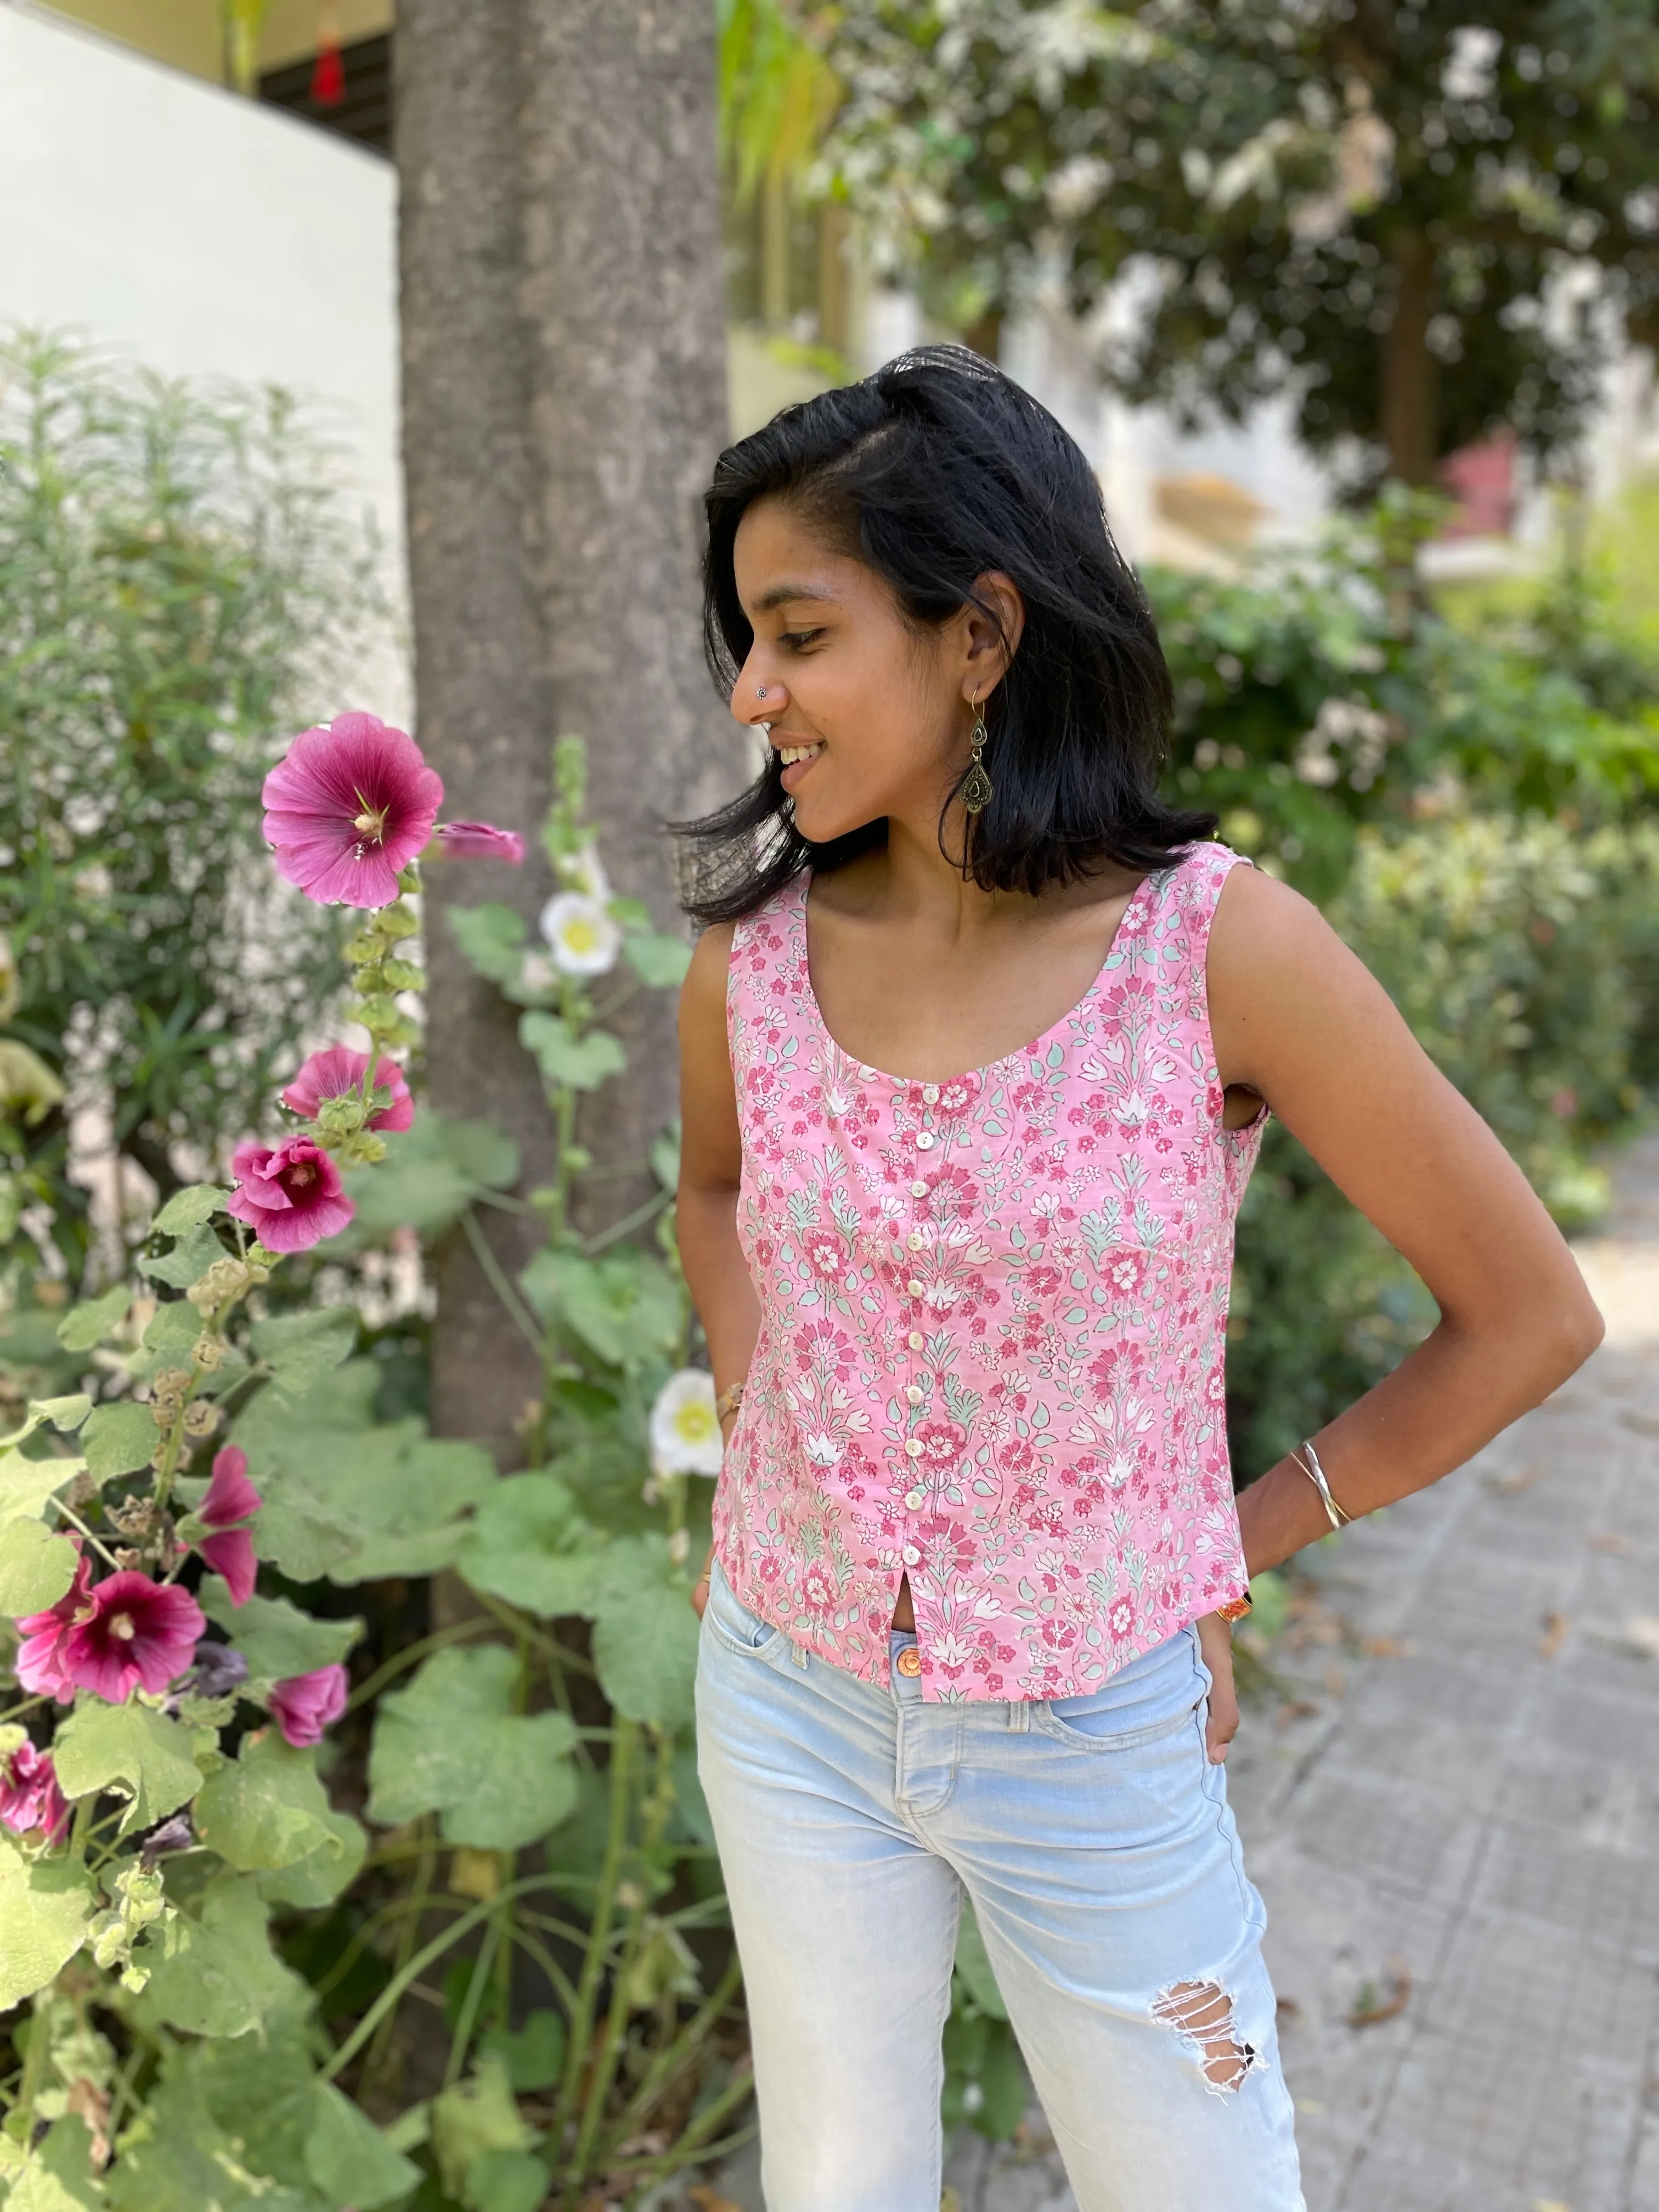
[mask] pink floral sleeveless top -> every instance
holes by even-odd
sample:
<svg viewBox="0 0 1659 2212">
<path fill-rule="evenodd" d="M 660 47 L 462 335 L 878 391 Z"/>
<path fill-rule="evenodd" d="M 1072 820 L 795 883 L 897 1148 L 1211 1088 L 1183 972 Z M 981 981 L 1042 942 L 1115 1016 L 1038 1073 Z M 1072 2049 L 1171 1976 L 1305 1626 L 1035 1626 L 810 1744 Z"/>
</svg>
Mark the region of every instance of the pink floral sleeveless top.
<svg viewBox="0 0 1659 2212">
<path fill-rule="evenodd" d="M 927 1701 L 1044 1699 L 1081 1693 L 1247 1586 L 1224 1427 L 1224 1353 L 1235 1217 L 1260 1145 L 1260 1127 L 1226 1132 L 1206 1001 L 1207 933 L 1234 853 L 1201 843 L 1137 889 L 1093 988 L 1071 1012 L 1024 1051 L 946 1083 L 900 1079 L 852 1060 L 825 1030 L 808 972 L 805 875 L 736 927 L 726 1008 L 744 1149 L 738 1230 L 762 1304 L 762 1328 L 717 1489 L 714 1526 L 721 1566 L 741 1601 L 810 1650 L 872 1682 L 888 1680 L 888 1632 L 902 1577 L 909 1577 Z"/>
</svg>

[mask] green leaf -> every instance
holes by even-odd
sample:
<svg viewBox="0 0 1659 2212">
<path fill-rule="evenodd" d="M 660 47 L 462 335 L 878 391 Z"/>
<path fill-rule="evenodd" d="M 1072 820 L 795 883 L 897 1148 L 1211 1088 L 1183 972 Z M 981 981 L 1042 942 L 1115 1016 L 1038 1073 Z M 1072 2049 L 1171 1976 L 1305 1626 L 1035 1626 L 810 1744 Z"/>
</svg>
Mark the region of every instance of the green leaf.
<svg viewBox="0 0 1659 2212">
<path fill-rule="evenodd" d="M 467 2179 L 475 2163 L 491 2151 L 527 2152 L 535 2141 L 535 2133 L 517 2108 L 506 2066 L 499 2058 L 481 2057 L 473 2077 L 443 2091 L 432 2101 L 431 2140 L 445 2187 L 453 2198 L 463 2198 Z M 541 2168 L 544 2192 L 548 2184 L 547 2168 Z"/>
<path fill-rule="evenodd" d="M 31 2154 L 4 2200 L 5 2212 L 97 2212 L 106 2201 L 92 2162 L 92 2137 L 79 2114 L 65 2112 L 55 2119 L 40 2146 Z M 4 2179 L 4 2166 L 0 2164 L 0 2180 Z"/>
<path fill-rule="evenodd" d="M 661 1259 L 637 1246 L 622 1245 L 596 1260 L 568 1248 L 544 1248 L 522 1272 L 520 1279 L 526 1298 L 544 1322 L 563 1321 L 608 1364 L 633 1370 L 654 1357 L 671 1356 L 678 1350 L 684 1324 L 680 1286 Z"/>
<path fill-rule="evenodd" d="M 75 1546 L 67 1536 L 51 1533 L 40 1521 L 19 1517 L 0 1528 L 0 1615 L 14 1618 L 45 1611 L 58 1602 L 73 1583 L 77 1559 Z"/>
<path fill-rule="evenodd" d="M 494 2149 L 484 2152 L 467 2167 L 464 2185 L 464 2200 L 473 2212 L 538 2212 L 546 2199 L 550 2175 L 545 2163 L 528 2151 Z"/>
<path fill-rule="evenodd" d="M 76 1304 L 60 1321 L 57 1332 L 58 1340 L 67 1351 L 78 1352 L 90 1349 L 124 1320 L 131 1304 L 131 1292 L 125 1285 L 118 1285 L 96 1299 Z"/>
<path fill-rule="evenodd" d="M 80 1432 L 88 1472 L 100 1481 L 149 1466 L 160 1434 L 149 1405 L 126 1401 L 96 1407 Z"/>
<path fill-rule="evenodd" d="M 445 1840 L 485 1849 L 518 1849 L 547 1834 L 575 1805 L 577 1780 L 568 1756 L 576 1739 L 574 1728 L 562 1713 L 546 1712 L 526 1717 L 513 1711 L 518 1664 L 514 1652 L 493 1645 L 440 1651 L 424 1663 L 407 1688 L 383 1697 L 377 1714 L 369 1765 L 371 1820 L 397 1826 L 429 1810 L 439 1810 Z"/>
<path fill-rule="evenodd" d="M 602 1688 L 617 1711 L 630 1718 L 672 1729 L 684 1725 L 692 1718 L 699 1628 L 684 1583 L 665 1579 L 642 1584 L 625 1604 L 607 1598 L 593 1630 L 592 1651 Z M 606 1569 L 614 1572 L 616 1554 L 653 1540 L 635 1537 L 612 1546 Z"/>
<path fill-rule="evenodd" d="M 623 946 L 624 956 L 647 986 L 663 988 L 676 988 L 683 981 L 690 962 L 691 948 L 678 937 L 653 932 L 626 936 Z"/>
<path fill-rule="evenodd" d="M 458 945 L 473 970 L 501 986 L 519 980 L 528 927 L 521 916 L 512 908 L 497 902 L 484 902 L 471 907 L 450 906 L 445 915 Z"/>
<path fill-rule="evenodd" d="M 21 1519 L 39 1520 L 49 1498 L 82 1472 L 86 1463 L 82 1458 L 59 1456 L 33 1461 L 17 1449 L 0 1454 L 0 1530 Z"/>
<path fill-rule="evenodd" d="M 249 1335 L 254 1353 L 272 1368 L 272 1389 L 290 1401 L 301 1399 L 319 1379 L 340 1365 L 354 1348 L 358 1319 L 354 1307 L 338 1306 L 268 1319 L 255 1324 Z"/>
<path fill-rule="evenodd" d="M 520 1040 L 538 1061 L 544 1080 L 552 1087 L 568 1086 L 580 1091 L 596 1091 L 610 1078 L 626 1070 L 627 1055 L 619 1041 L 608 1031 L 592 1029 L 581 1035 L 560 1016 L 538 1010 L 524 1013 L 519 1024 Z"/>
<path fill-rule="evenodd" d="M 358 2212 L 374 2212 L 409 2195 L 422 2179 L 420 2169 L 394 2149 L 364 2113 L 330 2082 L 317 2085 L 315 2118 L 305 2146 L 305 2163 L 309 2176 L 330 2206 L 349 2205 Z M 546 2187 L 546 2168 L 542 2168 L 543 2184 Z"/>
<path fill-rule="evenodd" d="M 314 1850 L 287 1867 L 265 1875 L 260 1887 L 268 1902 L 314 1911 L 331 1904 L 351 1885 L 361 1870 L 369 1848 L 368 1833 L 360 1822 L 349 1814 L 331 1809 L 321 1816 L 325 1836 Z"/>
<path fill-rule="evenodd" d="M 79 1948 L 95 1901 L 83 1869 L 70 1857 L 27 1858 L 4 1831 L 0 1831 L 0 2014 L 46 1986 Z"/>
<path fill-rule="evenodd" d="M 518 1147 L 491 1122 L 452 1121 L 425 1109 L 410 1130 L 386 1135 L 386 1158 L 374 1167 L 350 1170 L 343 1180 L 358 1211 L 349 1234 L 362 1240 L 380 1237 L 400 1226 L 411 1226 L 429 1237 L 449 1226 L 469 1205 L 488 1192 L 509 1190 L 519 1177 Z"/>
<path fill-rule="evenodd" d="M 995 2020 L 1007 2021 L 1007 2008 L 996 1981 L 971 1903 L 964 1898 L 959 1922 L 954 1968 L 962 1978 L 974 2002 L 982 2013 Z"/>
<path fill-rule="evenodd" d="M 541 2008 L 531 2012 L 519 2031 L 497 2027 L 488 2031 L 481 2040 L 482 2051 L 498 2057 L 505 2063 L 513 2090 L 519 2094 L 530 2094 L 552 2087 L 560 2077 L 566 2042 L 565 2023 L 558 2012 Z"/>
<path fill-rule="evenodd" d="M 287 2019 L 278 2017 L 270 2033 L 241 2039 L 173 2045 L 124 2137 L 105 2185 L 111 2212 L 322 2212 L 304 2167 L 305 2138 L 317 2114 L 317 2087 L 311 2062 Z M 236 2016 L 228 2005 L 217 2016 Z"/>
<path fill-rule="evenodd" d="M 143 1994 L 131 2000 L 136 2019 L 143 2026 L 165 2025 L 201 2036 L 235 2038 L 257 2027 L 278 2009 L 304 2002 L 305 1987 L 272 1952 L 267 1930 L 268 1910 L 256 1879 L 226 1869 L 215 1875 L 202 1892 L 196 1911 L 182 1911 L 163 1927 L 151 1931 L 134 1950 L 135 1963 L 152 1971 Z"/>
<path fill-rule="evenodd" d="M 31 1411 L 59 1431 L 71 1433 L 77 1431 L 83 1426 L 92 1410 L 92 1400 L 85 1392 L 34 1401 Z"/>
<path fill-rule="evenodd" d="M 500 1479 L 481 1500 L 471 1526 L 457 1554 L 456 1565 L 471 1586 L 550 1619 L 581 1612 L 594 1583 L 591 1533 L 565 1483 L 552 1474 L 532 1472 Z"/>
<path fill-rule="evenodd" d="M 226 1256 L 225 1249 L 210 1226 L 199 1225 L 187 1231 L 167 1254 L 138 1261 L 138 1272 L 172 1288 L 183 1289 L 198 1281 L 216 1261 Z"/>
<path fill-rule="evenodd" d="M 210 1184 L 187 1186 L 174 1193 L 154 1218 L 151 1229 L 179 1237 L 210 1219 L 214 1214 L 222 1209 L 230 1194 L 227 1188 Z"/>
<path fill-rule="evenodd" d="M 203 1785 L 191 1816 L 198 1838 L 240 1872 L 270 1872 L 290 1867 L 326 1846 L 331 1839 L 325 1819 L 331 1808 L 315 1771 L 314 1751 L 290 1747 L 273 1727 L 245 1736 L 237 1759 L 216 1770 Z"/>
<path fill-rule="evenodd" d="M 53 1747 L 58 1779 L 65 1796 L 72 1801 L 106 1790 L 131 1799 L 119 1832 L 150 1827 L 195 1796 L 202 1781 L 185 1727 L 134 1699 L 118 1706 L 92 1700 L 81 1704 L 60 1726 Z"/>
<path fill-rule="evenodd" d="M 342 1661 L 364 1633 L 364 1621 L 356 1617 L 343 1620 L 314 1619 L 285 1599 L 251 1595 L 240 1608 L 233 1603 L 228 1588 L 222 1577 L 211 1574 L 204 1578 L 196 1595 L 208 1618 L 228 1630 L 230 1644 L 246 1658 L 252 1679 L 273 1681 L 307 1674 Z"/>
<path fill-rule="evenodd" d="M 497 1480 L 489 1455 L 475 1443 L 429 1439 L 417 1419 L 375 1425 L 369 1409 L 380 1377 L 374 1362 L 360 1358 L 325 1377 L 296 1411 L 264 1393 L 236 1424 L 235 1438 L 247 1452 L 265 1502 L 252 1531 L 258 1553 L 298 1583 L 327 1577 L 343 1585 L 386 1576 L 433 1573 L 452 1562 L 468 1524 L 459 1516 Z"/>
</svg>

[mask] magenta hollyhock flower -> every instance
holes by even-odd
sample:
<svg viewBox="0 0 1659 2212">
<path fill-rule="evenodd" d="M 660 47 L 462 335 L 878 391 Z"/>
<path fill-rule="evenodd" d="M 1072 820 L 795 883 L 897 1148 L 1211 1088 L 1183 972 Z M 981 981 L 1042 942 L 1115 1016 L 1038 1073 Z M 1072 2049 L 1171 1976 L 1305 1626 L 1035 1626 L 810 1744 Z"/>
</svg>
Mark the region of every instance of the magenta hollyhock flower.
<svg viewBox="0 0 1659 2212">
<path fill-rule="evenodd" d="M 301 733 L 265 780 L 264 835 L 275 849 L 279 872 L 315 902 L 375 908 L 390 904 L 398 896 L 397 873 L 428 843 L 443 794 L 443 784 L 409 735 L 365 713 L 349 713 Z"/>
<path fill-rule="evenodd" d="M 64 1705 L 72 1701 L 75 1685 L 66 1668 L 64 1654 L 64 1642 L 77 1616 L 88 1607 L 90 1595 L 90 1562 L 81 1558 L 70 1590 L 52 1608 L 19 1620 L 15 1625 L 23 1639 L 13 1664 L 18 1680 L 31 1694 L 50 1696 Z"/>
<path fill-rule="evenodd" d="M 259 1510 L 263 1500 L 246 1474 L 246 1455 L 240 1447 L 229 1444 L 216 1454 L 209 1490 L 195 1516 L 215 1532 L 197 1541 L 195 1547 L 204 1560 L 224 1578 L 234 1606 L 240 1607 L 254 1591 L 257 1564 L 252 1534 L 244 1524 Z"/>
<path fill-rule="evenodd" d="M 485 859 L 515 866 L 523 862 L 525 848 L 521 836 L 479 821 L 460 821 L 437 823 L 434 833 L 434 851 L 440 856 L 456 859 Z"/>
<path fill-rule="evenodd" d="M 314 1118 L 325 1099 L 361 1091 L 368 1056 L 341 1045 L 313 1054 L 280 1096 L 284 1105 L 309 1119 Z M 401 1066 L 388 1058 L 377 1062 L 374 1087 L 390 1091 L 390 1103 L 370 1115 L 365 1126 L 372 1131 L 402 1131 L 410 1127 L 414 1118 L 414 1103 Z"/>
<path fill-rule="evenodd" d="M 137 1686 L 157 1694 L 190 1665 L 206 1625 L 203 1612 L 188 1593 L 175 1586 L 159 1584 L 137 1571 L 120 1571 L 98 1583 L 64 1642 L 64 1668 L 72 1682 L 112 1704 L 124 1704 Z"/>
<path fill-rule="evenodd" d="M 347 1698 L 348 1677 L 344 1666 L 336 1663 L 305 1674 L 276 1682 L 270 1694 L 269 1709 L 290 1747 L 303 1747 L 319 1743 L 325 1729 L 343 1713 Z"/>
<path fill-rule="evenodd" d="M 58 1783 L 52 1756 L 26 1741 L 9 1755 L 0 1753 L 0 1825 L 20 1835 L 41 1828 L 49 1842 L 57 1842 L 68 1825 L 69 1809 Z"/>
<path fill-rule="evenodd" d="M 226 1202 L 226 1210 L 254 1229 L 261 1243 L 272 1252 L 302 1251 L 344 1228 L 355 1216 L 355 1204 L 344 1195 L 336 1164 L 312 1137 L 301 1133 L 289 1137 L 274 1150 L 250 1141 L 237 1148 L 232 1162 L 238 1185 Z"/>
</svg>

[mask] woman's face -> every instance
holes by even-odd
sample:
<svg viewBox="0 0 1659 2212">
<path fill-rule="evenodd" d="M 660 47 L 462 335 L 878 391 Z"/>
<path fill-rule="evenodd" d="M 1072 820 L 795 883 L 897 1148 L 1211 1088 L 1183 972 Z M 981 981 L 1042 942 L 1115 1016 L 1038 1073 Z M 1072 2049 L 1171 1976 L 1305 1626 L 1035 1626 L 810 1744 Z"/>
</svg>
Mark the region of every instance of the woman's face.
<svg viewBox="0 0 1659 2212">
<path fill-rule="evenodd" d="M 782 769 L 800 834 L 823 843 L 880 817 L 914 822 L 931 841 L 946 791 L 968 762 L 973 696 L 988 698 L 1002 665 L 994 625 L 969 608 L 937 630 L 910 628 L 885 583 L 861 562 L 835 551 L 784 501 L 767 496 L 748 507 L 736 532 L 734 562 L 737 591 L 755 635 L 732 695 L 732 711 L 744 725 L 769 724 L 769 742 L 787 757 L 799 748 L 803 755 Z"/>
</svg>

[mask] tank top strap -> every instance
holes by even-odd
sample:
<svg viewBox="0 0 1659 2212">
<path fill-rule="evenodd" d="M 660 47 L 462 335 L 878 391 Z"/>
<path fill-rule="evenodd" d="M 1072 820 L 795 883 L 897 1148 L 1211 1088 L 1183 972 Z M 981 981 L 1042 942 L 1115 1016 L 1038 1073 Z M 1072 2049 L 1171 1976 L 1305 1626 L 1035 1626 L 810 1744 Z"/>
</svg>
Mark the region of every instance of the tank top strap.
<svg viewBox="0 0 1659 2212">
<path fill-rule="evenodd" d="M 1144 958 L 1165 997 L 1188 1018 L 1207 1026 L 1206 956 L 1210 933 L 1223 886 L 1235 866 L 1250 864 L 1246 857 L 1218 842 L 1206 841 L 1188 848 L 1169 867 L 1158 872 L 1152 884 L 1151 912 L 1126 948 L 1131 962 Z"/>
<path fill-rule="evenodd" d="M 726 994 L 727 1034 L 735 1066 L 746 1042 L 763 1030 L 775 1036 L 781 1029 L 794 1027 L 801 1019 L 803 988 L 806 975 L 805 911 L 811 872 L 802 872 L 736 924 L 728 964 Z"/>
</svg>

